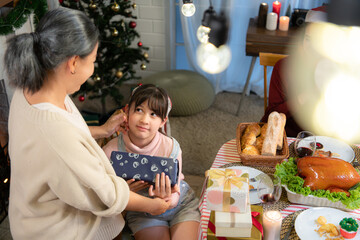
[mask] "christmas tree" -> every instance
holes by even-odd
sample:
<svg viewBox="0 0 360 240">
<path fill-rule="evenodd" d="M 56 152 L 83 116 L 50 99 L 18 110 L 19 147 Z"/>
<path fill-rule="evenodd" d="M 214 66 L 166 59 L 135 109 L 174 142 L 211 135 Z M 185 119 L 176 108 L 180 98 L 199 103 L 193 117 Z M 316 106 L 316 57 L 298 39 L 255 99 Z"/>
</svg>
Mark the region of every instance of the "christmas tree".
<svg viewBox="0 0 360 240">
<path fill-rule="evenodd" d="M 103 117 L 108 113 L 106 107 L 106 97 L 110 96 L 119 107 L 121 107 L 123 97 L 118 89 L 124 81 L 140 78 L 136 74 L 135 66 L 141 62 L 140 69 L 145 70 L 146 66 L 145 63 L 148 62 L 148 53 L 145 51 L 149 48 L 144 47 L 136 30 L 136 16 L 132 15 L 137 5 L 129 0 L 117 0 L 113 1 L 94 0 L 90 1 L 84 0 L 59 0 L 62 6 L 83 11 L 89 18 L 93 19 L 93 21 L 98 28 L 100 33 L 100 43 L 93 76 L 84 83 L 79 91 L 74 94 L 75 98 L 77 95 L 80 102 L 89 99 L 98 99 L 101 101 L 102 111 L 101 113 Z"/>
<path fill-rule="evenodd" d="M 46 0 L 22 0 L 20 1 L 12 1 L 13 3 L 4 6 L 8 6 L 13 5 L 11 11 L 7 13 L 5 11 L 5 16 L 0 16 L 0 35 L 7 35 L 15 32 L 15 30 L 21 28 L 25 22 L 29 20 L 29 16 L 32 12 L 34 14 L 33 19 L 34 24 L 36 25 L 41 17 L 46 13 L 47 9 L 47 4 Z"/>
</svg>

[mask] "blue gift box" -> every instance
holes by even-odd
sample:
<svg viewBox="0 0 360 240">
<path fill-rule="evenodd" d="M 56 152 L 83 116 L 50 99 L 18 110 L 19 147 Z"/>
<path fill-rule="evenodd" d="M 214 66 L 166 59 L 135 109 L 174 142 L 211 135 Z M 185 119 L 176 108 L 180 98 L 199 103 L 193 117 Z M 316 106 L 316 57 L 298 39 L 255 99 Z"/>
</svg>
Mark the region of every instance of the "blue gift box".
<svg viewBox="0 0 360 240">
<path fill-rule="evenodd" d="M 154 184 L 155 180 L 156 174 L 164 172 L 167 176 L 168 175 L 171 181 L 171 185 L 173 186 L 177 183 L 178 179 L 179 171 L 179 163 L 177 159 L 162 157 L 138 154 L 118 151 L 112 151 L 110 160 L 112 165 L 117 175 L 125 179 L 126 180 L 130 179 L 141 180 Z"/>
</svg>

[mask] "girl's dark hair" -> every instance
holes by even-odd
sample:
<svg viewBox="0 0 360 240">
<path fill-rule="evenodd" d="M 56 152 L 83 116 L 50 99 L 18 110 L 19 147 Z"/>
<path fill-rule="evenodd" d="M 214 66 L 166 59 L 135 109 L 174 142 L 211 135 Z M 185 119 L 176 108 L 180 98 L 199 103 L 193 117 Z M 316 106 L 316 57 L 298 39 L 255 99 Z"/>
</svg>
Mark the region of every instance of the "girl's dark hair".
<svg viewBox="0 0 360 240">
<path fill-rule="evenodd" d="M 169 98 L 167 92 L 163 89 L 152 84 L 145 84 L 140 86 L 139 86 L 135 89 L 134 89 L 133 93 L 130 97 L 129 104 L 128 102 L 129 108 L 134 102 L 135 106 L 134 111 L 135 111 L 137 107 L 147 100 L 148 100 L 148 105 L 151 110 L 158 116 L 163 120 L 167 117 L 168 105 L 168 100 Z"/>
<path fill-rule="evenodd" d="M 89 55 L 93 50 L 98 42 L 99 36 L 98 30 L 93 23 L 83 12 L 63 7 L 59 7 L 47 12 L 38 23 L 35 32 L 18 35 L 8 40 L 8 46 L 5 55 L 4 61 L 10 84 L 15 87 L 26 89 L 34 93 L 40 90 L 47 78 L 47 73 L 54 69 L 69 58 L 76 55 L 83 58 Z"/>
</svg>

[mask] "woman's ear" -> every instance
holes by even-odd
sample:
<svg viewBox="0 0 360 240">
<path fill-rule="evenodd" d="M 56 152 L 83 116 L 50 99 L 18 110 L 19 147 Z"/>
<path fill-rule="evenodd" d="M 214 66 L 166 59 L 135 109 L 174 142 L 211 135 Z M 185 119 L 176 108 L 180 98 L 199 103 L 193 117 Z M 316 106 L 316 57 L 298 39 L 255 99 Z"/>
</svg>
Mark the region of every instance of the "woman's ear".
<svg viewBox="0 0 360 240">
<path fill-rule="evenodd" d="M 73 56 L 69 58 L 67 62 L 67 67 L 69 70 L 71 74 L 75 74 L 76 72 L 76 70 L 77 60 L 79 56 Z"/>
</svg>

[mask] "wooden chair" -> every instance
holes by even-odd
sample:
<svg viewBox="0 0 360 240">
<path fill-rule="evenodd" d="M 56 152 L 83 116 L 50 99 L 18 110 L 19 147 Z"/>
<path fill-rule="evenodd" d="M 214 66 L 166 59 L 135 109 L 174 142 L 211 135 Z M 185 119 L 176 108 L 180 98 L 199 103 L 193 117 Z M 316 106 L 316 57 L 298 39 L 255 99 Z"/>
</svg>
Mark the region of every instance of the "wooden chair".
<svg viewBox="0 0 360 240">
<path fill-rule="evenodd" d="M 260 61 L 260 65 L 264 66 L 264 112 L 266 111 L 267 105 L 267 66 L 274 66 L 276 62 L 283 58 L 288 56 L 289 55 L 280 54 L 268 53 L 260 52 L 259 55 Z"/>
</svg>

